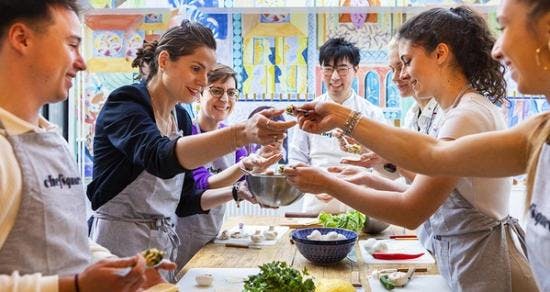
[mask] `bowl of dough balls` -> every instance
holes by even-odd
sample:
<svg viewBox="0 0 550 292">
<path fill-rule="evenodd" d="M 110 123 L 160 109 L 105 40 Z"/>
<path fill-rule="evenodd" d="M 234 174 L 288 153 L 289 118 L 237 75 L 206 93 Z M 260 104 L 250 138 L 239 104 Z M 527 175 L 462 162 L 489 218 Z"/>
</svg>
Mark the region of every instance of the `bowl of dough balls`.
<svg viewBox="0 0 550 292">
<path fill-rule="evenodd" d="M 327 265 L 339 262 L 346 257 L 348 253 L 352 250 L 357 239 L 357 233 L 349 230 L 337 228 L 305 228 L 303 229 L 298 229 L 292 232 L 291 237 L 299 252 L 307 259 L 313 263 L 321 265 Z"/>
</svg>

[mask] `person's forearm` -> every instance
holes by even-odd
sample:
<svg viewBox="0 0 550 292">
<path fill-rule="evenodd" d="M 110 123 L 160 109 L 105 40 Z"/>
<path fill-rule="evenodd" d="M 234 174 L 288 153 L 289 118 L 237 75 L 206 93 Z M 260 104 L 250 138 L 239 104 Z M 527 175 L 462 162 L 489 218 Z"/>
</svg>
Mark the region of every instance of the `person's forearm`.
<svg viewBox="0 0 550 292">
<path fill-rule="evenodd" d="M 352 136 L 359 142 L 389 161 L 409 170 L 430 175 L 446 175 L 492 177 L 516 175 L 525 172 L 528 145 L 526 139 L 520 139 L 517 134 L 506 131 L 490 132 L 462 137 L 451 142 L 439 141 L 429 136 L 415 132 L 385 125 L 363 117 L 357 126 L 352 132 Z"/>
<path fill-rule="evenodd" d="M 76 290 L 78 289 L 74 286 L 76 285 L 74 276 L 64 276 L 59 278 L 58 282 L 59 292 L 72 292 L 81 291 L 82 289 Z"/>
<path fill-rule="evenodd" d="M 210 189 L 204 192 L 201 198 L 201 206 L 202 210 L 208 210 L 216 207 L 229 201 L 233 199 L 232 194 L 232 187 L 223 187 L 225 188 Z"/>
<path fill-rule="evenodd" d="M 228 153 L 235 151 L 235 149 L 248 143 L 244 130 L 244 126 L 241 124 L 237 124 L 231 126 L 198 135 L 186 136 L 179 139 L 176 146 L 176 154 L 179 162 L 185 169 L 194 169 Z"/>
<path fill-rule="evenodd" d="M 240 179 L 244 175 L 240 169 L 240 163 L 237 163 L 215 175 L 211 175 L 208 179 L 209 188 L 212 189 L 226 187 L 231 185 Z"/>
<path fill-rule="evenodd" d="M 366 183 L 367 186 L 373 189 L 384 191 L 402 192 L 406 191 L 406 190 L 408 186 L 387 178 L 383 177 L 379 175 L 372 175 Z"/>
</svg>

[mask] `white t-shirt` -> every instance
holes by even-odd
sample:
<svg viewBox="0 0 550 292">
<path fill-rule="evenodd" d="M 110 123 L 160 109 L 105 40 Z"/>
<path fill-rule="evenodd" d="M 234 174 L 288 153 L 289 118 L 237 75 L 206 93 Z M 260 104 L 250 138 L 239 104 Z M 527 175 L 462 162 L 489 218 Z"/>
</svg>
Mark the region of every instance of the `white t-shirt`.
<svg viewBox="0 0 550 292">
<path fill-rule="evenodd" d="M 502 130 L 507 128 L 504 118 L 499 108 L 493 104 L 485 97 L 476 93 L 469 93 L 464 95 L 457 105 L 446 110 L 445 116 L 439 129 L 438 139 L 456 139 L 463 136 L 489 131 Z M 512 183 L 512 177 L 500 178 L 484 178 L 470 177 L 468 178 L 460 178 L 456 188 L 458 189 L 462 196 L 476 208 L 485 214 L 496 219 L 501 219 L 509 214 L 509 199 Z"/>
</svg>

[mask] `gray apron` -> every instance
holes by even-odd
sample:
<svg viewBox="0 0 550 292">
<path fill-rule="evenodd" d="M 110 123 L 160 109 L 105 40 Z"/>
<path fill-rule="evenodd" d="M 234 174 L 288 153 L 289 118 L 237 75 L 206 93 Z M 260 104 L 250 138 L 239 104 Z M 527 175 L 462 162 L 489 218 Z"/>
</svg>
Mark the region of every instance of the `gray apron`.
<svg viewBox="0 0 550 292">
<path fill-rule="evenodd" d="M 538 287 L 542 291 L 550 291 L 550 279 L 549 275 L 550 269 L 550 144 L 544 144 L 539 159 L 531 203 L 528 213 L 527 226 L 527 244 L 529 260 L 530 265 L 535 275 Z"/>
<path fill-rule="evenodd" d="M 121 257 L 132 256 L 148 248 L 156 248 L 166 252 L 167 258 L 175 262 L 179 239 L 175 231 L 175 211 L 177 207 L 183 185 L 185 174 L 179 174 L 169 179 L 163 179 L 155 176 L 144 170 L 137 178 L 112 199 L 97 209 L 94 214 L 94 221 L 92 225 L 90 236 L 94 241 L 107 248 L 114 254 Z M 171 140 L 182 134 L 175 127 L 170 136 Z M 172 272 L 166 275 L 170 280 L 174 280 L 174 273 Z M 177 125 L 177 117 L 175 121 L 174 125 Z"/>
<path fill-rule="evenodd" d="M 501 292 L 512 291 L 510 257 L 510 249 L 516 246 L 509 246 L 507 238 L 512 231 L 516 234 L 525 252 L 524 241 L 524 234 L 516 219 L 509 216 L 501 220 L 497 220 L 482 213 L 474 207 L 455 189 L 444 203 L 424 224 L 426 229 L 432 232 L 432 246 L 440 273 L 445 279 L 453 291 L 497 291 Z"/>
<path fill-rule="evenodd" d="M 179 270 L 182 267 L 205 245 L 216 238 L 222 226 L 226 207 L 224 203 L 220 206 L 210 209 L 208 214 L 198 214 L 177 218 L 177 233 L 181 239 L 181 243 L 178 249 L 178 254 L 176 262 Z M 216 174 L 228 168 L 236 163 L 236 153 L 234 152 L 223 156 L 212 162 L 204 165 L 211 174 Z M 200 135 L 200 128 L 196 123 L 196 129 Z"/>
<path fill-rule="evenodd" d="M 6 137 L 12 146 L 22 174 L 22 197 L 15 223 L 0 251 L 0 274 L 10 274 L 16 270 L 23 274 L 41 273 L 45 275 L 70 275 L 81 272 L 89 265 L 91 256 L 86 227 L 85 195 L 78 169 L 67 147 L 66 141 L 55 132 L 46 132 L 42 133 L 30 132 L 18 135 L 9 135 L 6 131 Z M 0 130 L 5 128 L 0 121 Z"/>
</svg>

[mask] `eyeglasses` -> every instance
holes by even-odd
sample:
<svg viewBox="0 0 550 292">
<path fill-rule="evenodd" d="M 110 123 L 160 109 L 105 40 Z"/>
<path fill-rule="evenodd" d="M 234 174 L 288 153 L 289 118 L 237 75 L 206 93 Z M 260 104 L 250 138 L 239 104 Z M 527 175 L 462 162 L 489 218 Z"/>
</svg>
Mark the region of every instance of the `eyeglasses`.
<svg viewBox="0 0 550 292">
<path fill-rule="evenodd" d="M 340 66 L 336 68 L 328 66 L 323 66 L 321 69 L 322 72 L 324 76 L 331 77 L 335 69 L 337 73 L 340 77 L 344 77 L 348 75 L 349 71 L 349 70 L 353 68 L 353 66 Z"/>
<path fill-rule="evenodd" d="M 220 98 L 225 94 L 223 93 L 227 93 L 228 97 L 231 98 L 237 98 L 239 93 L 239 90 L 234 88 L 230 88 L 226 90 L 222 89 L 224 88 L 216 87 L 213 86 L 208 88 L 209 92 L 213 97 Z"/>
</svg>

